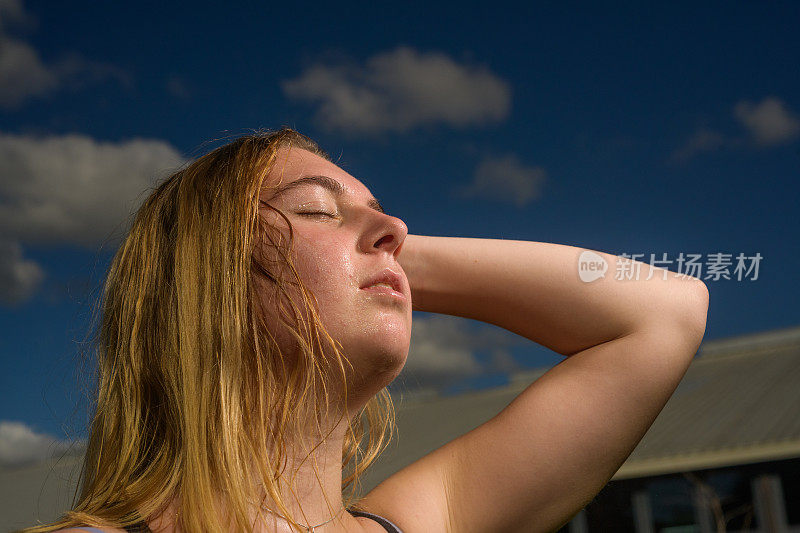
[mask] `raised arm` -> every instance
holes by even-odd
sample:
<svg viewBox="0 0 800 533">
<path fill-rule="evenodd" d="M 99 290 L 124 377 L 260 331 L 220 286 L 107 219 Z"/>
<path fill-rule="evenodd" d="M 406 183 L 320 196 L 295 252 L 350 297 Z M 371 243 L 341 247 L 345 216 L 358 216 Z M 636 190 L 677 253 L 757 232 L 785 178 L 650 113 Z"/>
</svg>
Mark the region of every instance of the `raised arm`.
<svg viewBox="0 0 800 533">
<path fill-rule="evenodd" d="M 398 259 L 409 277 L 415 309 L 466 317 L 496 324 L 568 357 L 529 386 L 496 417 L 411 464 L 382 483 L 366 497 L 375 510 L 394 516 L 406 533 L 429 531 L 479 532 L 552 531 L 563 525 L 601 490 L 635 448 L 680 382 L 704 334 L 709 292 L 701 281 L 658 269 L 648 281 L 649 265 L 642 263 L 639 279 L 619 280 L 613 278 L 619 257 L 595 251 L 609 264 L 606 277 L 585 283 L 578 277 L 578 259 L 583 249 L 549 243 L 408 235 Z"/>
<path fill-rule="evenodd" d="M 675 273 L 657 268 L 647 281 L 650 266 L 640 262 L 639 280 L 613 280 L 618 257 L 594 250 L 609 266 L 604 277 L 591 282 L 580 281 L 577 262 L 584 249 L 552 243 L 490 239 L 440 237 L 408 235 L 398 258 L 410 281 L 414 309 L 465 317 L 497 325 L 567 356 L 623 336 L 663 319 L 666 327 L 675 326 L 668 321 L 679 319 L 692 335 L 703 336 L 707 306 L 707 291 L 704 283 L 695 278 L 682 277 Z"/>
</svg>

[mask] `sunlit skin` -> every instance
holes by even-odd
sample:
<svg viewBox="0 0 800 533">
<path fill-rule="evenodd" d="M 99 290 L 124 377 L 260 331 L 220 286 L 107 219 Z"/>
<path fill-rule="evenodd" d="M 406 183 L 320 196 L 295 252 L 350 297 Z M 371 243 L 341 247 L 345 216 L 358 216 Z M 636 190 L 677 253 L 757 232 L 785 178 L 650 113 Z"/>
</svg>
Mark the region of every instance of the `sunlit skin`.
<svg viewBox="0 0 800 533">
<path fill-rule="evenodd" d="M 405 363 L 409 347 L 412 321 L 410 288 L 405 274 L 397 259 L 403 242 L 408 232 L 406 225 L 399 218 L 382 213 L 369 205 L 374 196 L 364 184 L 334 164 L 306 150 L 280 148 L 276 162 L 264 183 L 284 185 L 305 176 L 325 176 L 337 181 L 347 190 L 340 198 L 321 186 L 311 183 L 288 189 L 274 197 L 269 187 L 264 186 L 261 200 L 284 213 L 294 228 L 294 264 L 305 285 L 316 296 L 322 321 L 331 336 L 342 344 L 344 352 L 354 367 L 353 375 L 348 376 L 351 412 L 356 412 L 367 401 L 396 377 Z M 387 267 L 401 276 L 407 300 L 387 297 L 359 289 L 363 282 Z M 261 213 L 266 221 L 288 235 L 287 223 L 274 210 L 262 205 Z M 293 342 L 282 336 L 283 349 L 291 353 Z M 267 301 L 265 308 L 269 309 L 274 303 Z"/>
</svg>

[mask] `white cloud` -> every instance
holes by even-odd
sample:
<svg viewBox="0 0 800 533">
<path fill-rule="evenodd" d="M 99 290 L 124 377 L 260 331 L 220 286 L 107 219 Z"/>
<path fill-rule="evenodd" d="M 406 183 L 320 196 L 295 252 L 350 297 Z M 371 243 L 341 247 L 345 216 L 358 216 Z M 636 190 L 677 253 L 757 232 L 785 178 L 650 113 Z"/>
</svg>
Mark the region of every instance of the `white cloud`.
<svg viewBox="0 0 800 533">
<path fill-rule="evenodd" d="M 792 140 L 800 136 L 800 120 L 792 114 L 783 101 L 775 97 L 767 97 L 757 104 L 742 100 L 733 107 L 733 116 L 746 128 L 750 138 L 727 136 L 706 127 L 699 128 L 685 143 L 672 153 L 670 160 L 674 162 L 683 162 L 701 153 L 717 150 L 724 147 L 734 149 L 753 144 L 758 147 L 765 147 L 778 145 Z"/>
<path fill-rule="evenodd" d="M 485 158 L 478 166 L 475 171 L 472 182 L 455 190 L 456 194 L 462 197 L 473 197 L 478 196 L 491 198 L 521 207 L 540 197 L 547 174 L 543 168 L 525 165 L 513 154 Z"/>
<path fill-rule="evenodd" d="M 674 161 L 685 161 L 694 156 L 700 153 L 716 150 L 722 146 L 725 142 L 724 136 L 717 132 L 705 128 L 701 128 L 687 140 L 685 144 L 676 150 L 672 155 L 671 159 Z"/>
<path fill-rule="evenodd" d="M 0 107 L 8 109 L 14 109 L 20 106 L 23 101 L 29 98 L 46 95 L 54 91 L 59 83 L 58 76 L 44 65 L 35 49 L 23 42 L 0 34 Z"/>
<path fill-rule="evenodd" d="M 444 319 L 440 317 L 433 317 L 429 319 L 415 319 L 413 324 L 411 345 L 404 371 L 413 374 L 417 377 L 435 380 L 447 377 L 462 377 L 479 373 L 481 366 L 468 341 L 469 336 L 464 324 L 456 319 Z"/>
<path fill-rule="evenodd" d="M 23 302 L 33 294 L 44 275 L 40 266 L 24 258 L 21 243 L 51 243 L 93 246 L 106 242 L 112 243 L 127 230 L 130 217 L 143 199 L 151 186 L 186 162 L 174 147 L 163 141 L 150 139 L 136 139 L 120 142 L 102 142 L 83 135 L 75 134 L 41 137 L 0 133 L 0 235 L 4 236 L 0 244 L 0 302 L 9 305 Z"/>
<path fill-rule="evenodd" d="M 495 326 L 481 325 L 477 331 L 467 328 L 467 319 L 444 315 L 431 315 L 430 319 L 414 317 L 410 350 L 403 372 L 403 381 L 410 381 L 421 387 L 439 387 L 456 382 L 465 378 L 491 372 L 512 372 L 518 368 L 513 358 L 507 350 L 512 346 L 529 342 L 524 339 Z M 481 362 L 476 353 L 480 351 L 487 351 L 491 353 L 488 362 Z"/>
<path fill-rule="evenodd" d="M 24 258 L 21 246 L 14 242 L 0 240 L 0 304 L 13 305 L 28 299 L 38 286 L 45 274 L 40 266 L 33 261 Z"/>
<path fill-rule="evenodd" d="M 147 188 L 185 162 L 177 150 L 163 140 L 137 139 L 120 142 L 103 142 L 78 134 L 42 137 L 6 134 L 0 134 L 0 231 L 5 238 L 26 242 L 66 243 L 92 246 L 102 242 L 114 231 L 124 231 L 129 217 L 144 197 Z"/>
<path fill-rule="evenodd" d="M 62 454 L 70 449 L 70 442 L 58 439 L 50 435 L 37 432 L 27 425 L 21 422 L 11 421 L 0 421 L 0 467 L 18 466 L 33 463 Z M 82 450 L 85 445 L 85 440 L 78 440 L 71 450 L 77 452 Z"/>
<path fill-rule="evenodd" d="M 14 0 L 0 0 L 0 107 L 11 110 L 17 109 L 28 99 L 48 96 L 63 87 L 75 89 L 110 78 L 114 78 L 126 85 L 130 85 L 130 76 L 123 70 L 114 66 L 85 59 L 73 52 L 51 64 L 44 62 L 36 49 L 24 41 L 8 34 L 9 26 L 26 25 L 33 26 L 33 18 L 25 12 L 21 2 Z"/>
<path fill-rule="evenodd" d="M 281 82 L 283 90 L 288 97 L 320 104 L 315 117 L 323 128 L 351 133 L 405 132 L 420 126 L 440 123 L 461 127 L 504 120 L 510 111 L 511 91 L 508 84 L 485 67 L 458 63 L 443 53 L 421 53 L 409 47 L 399 47 L 394 50 L 371 56 L 363 66 L 345 62 L 333 65 L 318 64 L 307 68 L 298 78 Z"/>
<path fill-rule="evenodd" d="M 773 97 L 767 97 L 757 104 L 746 101 L 738 102 L 734 108 L 734 115 L 749 131 L 754 141 L 761 146 L 767 146 L 779 144 L 792 140 L 800 134 L 800 121 L 791 113 L 780 99 Z"/>
</svg>

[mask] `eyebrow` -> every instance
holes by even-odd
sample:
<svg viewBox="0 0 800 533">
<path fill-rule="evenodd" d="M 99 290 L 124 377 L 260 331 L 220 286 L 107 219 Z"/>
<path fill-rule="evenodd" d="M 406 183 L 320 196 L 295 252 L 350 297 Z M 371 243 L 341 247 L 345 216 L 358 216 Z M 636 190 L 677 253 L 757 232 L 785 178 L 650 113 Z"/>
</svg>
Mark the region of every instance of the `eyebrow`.
<svg viewBox="0 0 800 533">
<path fill-rule="evenodd" d="M 301 186 L 310 184 L 319 186 L 331 192 L 335 197 L 339 198 L 346 194 L 346 188 L 338 181 L 325 175 L 313 175 L 309 176 L 305 176 L 275 188 L 272 197 L 273 199 L 287 191 Z M 366 204 L 371 208 L 377 211 L 385 214 L 385 211 L 378 200 L 374 197 L 370 197 Z"/>
</svg>

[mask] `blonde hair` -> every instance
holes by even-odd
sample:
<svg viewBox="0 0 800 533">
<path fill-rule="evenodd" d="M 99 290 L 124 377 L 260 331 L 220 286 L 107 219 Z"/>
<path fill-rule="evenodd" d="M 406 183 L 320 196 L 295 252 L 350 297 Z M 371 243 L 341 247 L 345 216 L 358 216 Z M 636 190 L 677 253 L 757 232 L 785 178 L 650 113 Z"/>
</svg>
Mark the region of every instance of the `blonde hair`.
<svg viewBox="0 0 800 533">
<path fill-rule="evenodd" d="M 20 530 L 29 533 L 83 525 L 125 527 L 163 512 L 171 498 L 180 494 L 179 509 L 191 509 L 191 513 L 180 513 L 179 524 L 184 531 L 221 531 L 232 526 L 220 517 L 218 502 L 223 504 L 237 531 L 253 531 L 247 513 L 254 495 L 253 476 L 294 528 L 305 530 L 290 514 L 282 494 L 294 486 L 283 478 L 281 466 L 289 446 L 308 431 L 308 423 L 328 414 L 331 400 L 327 386 L 332 371 L 338 371 L 346 393 L 345 365 L 349 363 L 320 321 L 314 295 L 305 288 L 291 260 L 293 230 L 287 218 L 277 210 L 289 226 L 288 242 L 259 216 L 259 195 L 280 147 L 298 147 L 331 160 L 311 139 L 285 126 L 277 131 L 259 130 L 211 151 L 165 179 L 141 205 L 109 268 L 103 290 L 101 312 L 93 346 L 99 371 L 92 395 L 95 400 L 88 443 L 80 475 L 78 502 L 56 522 Z M 349 421 L 343 451 L 342 497 L 347 508 L 359 508 L 359 481 L 367 468 L 385 448 L 395 431 L 394 406 L 385 387 Z M 271 287 L 281 300 L 276 313 L 301 350 L 293 365 L 281 351 L 260 307 L 260 286 Z M 257 246 L 262 243 L 280 259 L 273 265 L 258 259 Z M 274 443 L 274 450 L 264 450 L 267 441 Z M 292 294 L 302 294 L 302 302 L 295 302 Z M 328 354 L 320 338 L 331 348 Z"/>
</svg>

